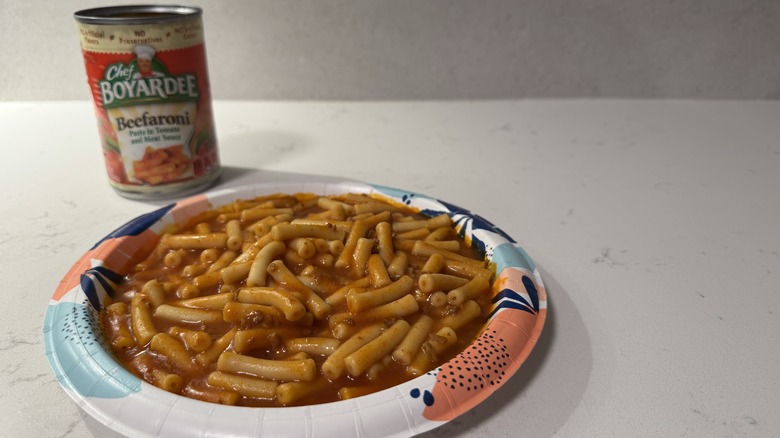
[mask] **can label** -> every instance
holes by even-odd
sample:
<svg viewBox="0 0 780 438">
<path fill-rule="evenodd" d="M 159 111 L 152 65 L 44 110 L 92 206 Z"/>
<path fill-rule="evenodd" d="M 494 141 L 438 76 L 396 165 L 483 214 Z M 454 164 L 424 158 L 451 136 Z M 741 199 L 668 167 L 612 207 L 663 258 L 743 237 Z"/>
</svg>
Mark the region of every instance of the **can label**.
<svg viewBox="0 0 780 438">
<path fill-rule="evenodd" d="M 177 191 L 188 182 L 209 177 L 220 172 L 205 54 L 202 22 L 198 17 L 173 23 L 113 25 L 78 23 L 81 45 L 98 123 L 108 175 L 115 188 L 136 190 L 151 186 L 153 192 L 165 194 L 165 187 L 170 186 L 172 191 Z"/>
</svg>

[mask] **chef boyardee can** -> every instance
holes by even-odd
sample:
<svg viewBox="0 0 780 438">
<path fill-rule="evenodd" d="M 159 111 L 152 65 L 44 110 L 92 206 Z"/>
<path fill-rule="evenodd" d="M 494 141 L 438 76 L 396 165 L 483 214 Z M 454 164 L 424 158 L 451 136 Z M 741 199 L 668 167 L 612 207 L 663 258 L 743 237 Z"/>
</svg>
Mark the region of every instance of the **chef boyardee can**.
<svg viewBox="0 0 780 438">
<path fill-rule="evenodd" d="M 109 182 L 120 195 L 133 198 L 166 197 L 199 191 L 211 184 L 221 173 L 212 110 L 205 49 L 201 9 L 187 6 L 155 5 L 109 7 L 84 10 L 75 13 L 90 90 L 92 94 Z"/>
</svg>

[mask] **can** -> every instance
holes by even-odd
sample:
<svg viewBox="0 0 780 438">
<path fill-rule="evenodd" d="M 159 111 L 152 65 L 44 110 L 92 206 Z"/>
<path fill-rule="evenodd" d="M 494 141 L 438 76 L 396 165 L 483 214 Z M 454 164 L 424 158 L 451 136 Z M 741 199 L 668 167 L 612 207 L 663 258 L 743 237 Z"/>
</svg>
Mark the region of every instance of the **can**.
<svg viewBox="0 0 780 438">
<path fill-rule="evenodd" d="M 86 9 L 75 13 L 89 86 L 92 95 L 109 183 L 121 196 L 144 199 L 190 194 L 205 189 L 217 179 L 221 171 L 211 101 L 201 9 L 196 7 L 171 5 L 137 5 Z"/>
</svg>

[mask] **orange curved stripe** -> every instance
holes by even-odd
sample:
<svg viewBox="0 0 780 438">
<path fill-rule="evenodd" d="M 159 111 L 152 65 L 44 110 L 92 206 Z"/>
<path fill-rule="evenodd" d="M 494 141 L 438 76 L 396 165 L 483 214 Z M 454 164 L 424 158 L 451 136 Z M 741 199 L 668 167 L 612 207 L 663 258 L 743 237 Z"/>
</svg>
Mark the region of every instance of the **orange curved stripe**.
<svg viewBox="0 0 780 438">
<path fill-rule="evenodd" d="M 59 300 L 68 292 L 80 284 L 81 275 L 87 270 L 98 264 L 120 274 L 128 273 L 132 267 L 144 255 L 149 253 L 157 243 L 159 236 L 150 230 L 146 230 L 137 236 L 125 236 L 104 241 L 96 248 L 85 253 L 69 270 L 60 282 L 51 298 L 55 301 Z M 95 260 L 102 262 L 97 264 Z"/>
<path fill-rule="evenodd" d="M 527 276 L 534 281 L 538 294 L 540 308 L 537 314 L 517 309 L 505 308 L 495 314 L 478 339 L 482 346 L 475 341 L 448 363 L 443 365 L 431 392 L 434 399 L 433 405 L 426 407 L 422 413 L 425 418 L 436 421 L 449 421 L 466 412 L 481 402 L 491 394 L 516 372 L 532 351 L 543 328 L 547 312 L 547 295 L 545 289 L 531 272 L 518 268 L 505 268 L 494 281 L 492 293 L 495 295 L 506 288 L 517 292 L 526 291 L 522 281 L 523 276 Z M 498 362 L 505 365 L 497 370 L 485 370 L 484 366 L 478 373 L 483 380 L 473 378 L 480 363 L 485 364 L 486 358 L 482 355 L 488 354 L 491 363 L 502 353 L 486 347 L 486 345 L 500 345 L 509 354 L 508 361 L 502 358 Z M 465 378 L 459 379 L 460 373 L 456 370 L 470 370 L 462 373 Z M 472 382 L 463 381 L 472 376 Z M 485 385 L 480 388 L 477 383 Z"/>
<path fill-rule="evenodd" d="M 511 357 L 503 371 L 509 376 L 516 372 L 528 356 L 535 345 L 542 327 L 540 323 L 545 317 L 547 313 L 544 309 L 537 315 L 515 309 L 508 309 L 497 313 L 488 328 L 498 332 L 494 336 L 503 340 L 502 345 L 506 346 Z M 439 374 L 431 392 L 434 399 L 433 405 L 425 407 L 423 414 L 425 418 L 435 421 L 449 421 L 468 411 L 488 397 L 498 388 L 500 384 L 493 385 L 486 379 L 484 387 L 475 389 L 467 383 L 462 387 L 458 385 L 462 382 L 446 384 Z M 472 343 L 465 351 L 447 363 L 455 367 L 473 370 L 480 355 L 485 353 L 484 349 Z M 441 372 L 448 372 L 450 368 L 444 366 Z M 487 342 L 498 342 L 495 339 Z"/>
</svg>

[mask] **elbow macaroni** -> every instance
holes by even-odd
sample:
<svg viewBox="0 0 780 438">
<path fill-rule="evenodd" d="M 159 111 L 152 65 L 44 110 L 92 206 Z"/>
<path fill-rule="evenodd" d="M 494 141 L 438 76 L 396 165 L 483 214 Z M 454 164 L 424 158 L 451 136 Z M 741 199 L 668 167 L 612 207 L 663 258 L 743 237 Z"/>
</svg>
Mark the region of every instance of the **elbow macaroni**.
<svg viewBox="0 0 780 438">
<path fill-rule="evenodd" d="M 157 246 L 127 277 L 101 315 L 113 353 L 131 371 L 164 390 L 209 402 L 247 406 L 293 406 L 347 399 L 377 391 L 415 377 L 445 362 L 475 337 L 484 322 L 490 302 L 491 269 L 457 235 L 447 214 L 428 218 L 407 207 L 384 202 L 380 198 L 354 194 L 324 196 L 297 194 L 273 195 L 226 205 L 205 213 L 174 233 L 164 234 Z"/>
</svg>

